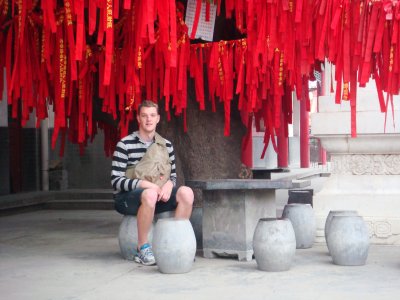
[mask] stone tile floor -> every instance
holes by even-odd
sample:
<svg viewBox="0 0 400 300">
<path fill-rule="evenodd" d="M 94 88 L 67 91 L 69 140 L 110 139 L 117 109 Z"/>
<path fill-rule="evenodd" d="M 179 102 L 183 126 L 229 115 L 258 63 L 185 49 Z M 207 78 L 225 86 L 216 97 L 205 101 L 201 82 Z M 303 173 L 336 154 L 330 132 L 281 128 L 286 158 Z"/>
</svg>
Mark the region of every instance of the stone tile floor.
<svg viewBox="0 0 400 300">
<path fill-rule="evenodd" d="M 198 255 L 190 273 L 169 275 L 159 273 L 156 266 L 146 267 L 122 259 L 119 253 L 118 238 L 118 228 L 122 217 L 113 211 L 95 210 L 41 210 L 9 216 L 0 217 L 0 297 L 7 300 L 22 299 L 162 299 L 320 299 L 398 299 L 400 294 L 400 247 L 371 245 L 368 260 L 366 266 L 346 267 L 333 265 L 327 251 L 325 244 L 316 244 L 310 249 L 298 249 L 291 269 L 286 272 L 273 273 L 258 271 L 255 260 L 248 262 L 240 262 L 232 258 L 205 259 Z"/>
</svg>

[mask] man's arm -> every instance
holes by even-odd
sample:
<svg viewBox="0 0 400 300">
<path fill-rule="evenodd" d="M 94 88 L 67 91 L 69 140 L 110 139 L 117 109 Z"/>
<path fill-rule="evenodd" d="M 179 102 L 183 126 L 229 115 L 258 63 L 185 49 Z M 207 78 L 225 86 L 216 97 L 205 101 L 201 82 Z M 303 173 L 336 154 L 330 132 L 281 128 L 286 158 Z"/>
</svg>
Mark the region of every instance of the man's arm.
<svg viewBox="0 0 400 300">
<path fill-rule="evenodd" d="M 168 141 L 166 144 L 167 150 L 169 154 L 169 157 L 171 161 L 171 170 L 170 179 L 173 184 L 173 187 L 175 187 L 177 182 L 176 165 L 175 160 L 175 156 L 173 144 Z"/>
<path fill-rule="evenodd" d="M 112 167 L 111 176 L 111 183 L 115 191 L 128 191 L 136 189 L 139 181 L 138 179 L 130 179 L 124 176 L 127 168 L 128 160 L 128 153 L 126 145 L 121 140 L 117 145 L 113 155 Z"/>
</svg>

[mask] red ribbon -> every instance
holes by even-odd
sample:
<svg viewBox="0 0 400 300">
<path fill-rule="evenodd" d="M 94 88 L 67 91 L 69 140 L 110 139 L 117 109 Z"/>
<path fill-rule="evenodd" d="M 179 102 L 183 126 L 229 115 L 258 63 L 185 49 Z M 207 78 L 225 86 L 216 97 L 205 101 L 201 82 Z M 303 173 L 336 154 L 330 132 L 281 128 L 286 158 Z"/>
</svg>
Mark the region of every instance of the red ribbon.
<svg viewBox="0 0 400 300">
<path fill-rule="evenodd" d="M 274 136 L 278 128 L 290 122 L 290 111 L 287 95 L 294 90 L 301 96 L 303 78 L 313 77 L 313 71 L 318 69 L 326 58 L 335 65 L 337 86 L 335 99 L 338 103 L 343 99 L 350 99 L 352 136 L 356 136 L 356 109 L 357 85 L 365 86 L 371 76 L 375 77 L 381 111 L 386 111 L 393 94 L 398 94 L 400 84 L 399 3 L 388 1 L 347 0 L 295 1 L 244 1 L 228 0 L 224 2 L 227 17 L 235 17 L 238 31 L 245 34 L 247 39 L 190 45 L 186 26 L 183 21 L 184 8 L 173 1 L 99 1 L 66 0 L 62 3 L 53 0 L 37 2 L 16 0 L 8 10 L 8 15 L 0 14 L 0 42 L 6 46 L 1 49 L 0 67 L 6 66 L 7 91 L 13 117 L 21 118 L 22 125 L 26 122 L 32 109 L 36 109 L 38 119 L 46 117 L 46 107 L 49 102 L 55 105 L 55 136 L 68 134 L 69 138 L 83 147 L 97 132 L 97 127 L 109 132 L 104 135 L 110 138 L 117 136 L 116 131 L 108 130 L 106 124 L 96 125 L 91 114 L 94 79 L 99 81 L 95 85 L 96 96 L 104 100 L 102 110 L 115 118 L 119 117 L 119 135 L 126 134 L 135 114 L 124 109 L 136 110 L 143 97 L 158 101 L 160 96 L 165 98 L 165 106 L 169 117 L 172 109 L 176 115 L 183 115 L 186 131 L 187 85 L 187 70 L 195 81 L 196 97 L 202 110 L 208 97 L 211 102 L 211 110 L 216 111 L 215 101 L 222 101 L 225 112 L 224 134 L 230 134 L 230 113 L 234 91 L 238 96 L 238 108 L 245 113 L 255 113 L 261 115 L 266 125 L 265 143 L 275 143 Z M 207 69 L 208 91 L 204 90 L 204 64 Z M 89 48 L 86 45 L 85 15 L 88 21 Z M 221 1 L 216 1 L 218 15 L 221 8 Z M 62 38 L 64 50 L 61 56 L 60 40 Z M 105 148 L 109 152 L 112 147 L 107 141 Z M 198 1 L 195 5 L 200 9 L 202 3 Z M 97 8 L 99 12 L 99 24 L 97 25 Z M 193 25 L 192 36 L 198 25 Z M 211 7 L 208 2 L 206 12 Z"/>
<path fill-rule="evenodd" d="M 196 34 L 199 21 L 200 17 L 201 10 L 202 0 L 196 0 L 196 5 L 195 14 L 193 22 L 192 29 L 190 37 L 190 39 L 195 39 Z"/>
<path fill-rule="evenodd" d="M 77 79 L 77 73 L 76 60 L 75 43 L 73 31 L 73 22 L 72 11 L 73 9 L 71 5 L 73 3 L 69 0 L 65 0 L 65 22 L 68 40 L 68 48 L 70 61 L 71 71 L 71 78 L 73 81 Z"/>
<path fill-rule="evenodd" d="M 74 0 L 74 6 L 77 17 L 76 34 L 76 41 L 75 56 L 77 61 L 83 60 L 82 59 L 84 46 L 83 43 L 84 36 L 83 38 L 84 32 L 84 1 L 82 0 Z"/>
<path fill-rule="evenodd" d="M 96 9 L 97 11 L 96 1 L 90 1 L 88 2 L 89 8 L 89 22 L 88 31 L 89 35 L 93 35 L 95 31 L 96 27 Z"/>
<path fill-rule="evenodd" d="M 104 74 L 103 85 L 110 85 L 111 75 L 111 71 L 113 56 L 114 39 L 113 20 L 113 0 L 105 0 L 104 15 L 104 20 L 106 35 L 105 58 Z"/>
</svg>

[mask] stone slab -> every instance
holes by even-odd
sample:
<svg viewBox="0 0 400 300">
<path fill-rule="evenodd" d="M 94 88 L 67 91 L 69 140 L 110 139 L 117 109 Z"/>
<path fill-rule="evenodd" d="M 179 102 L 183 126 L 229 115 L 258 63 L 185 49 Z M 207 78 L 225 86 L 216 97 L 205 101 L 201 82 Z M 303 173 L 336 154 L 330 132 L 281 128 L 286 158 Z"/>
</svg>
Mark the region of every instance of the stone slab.
<svg viewBox="0 0 400 300">
<path fill-rule="evenodd" d="M 255 179 L 212 179 L 210 180 L 188 180 L 185 182 L 187 186 L 194 188 L 199 188 L 203 190 L 239 190 L 266 189 L 264 190 L 273 189 L 281 189 L 300 188 L 305 187 L 310 185 L 310 180 L 277 180 Z"/>
</svg>

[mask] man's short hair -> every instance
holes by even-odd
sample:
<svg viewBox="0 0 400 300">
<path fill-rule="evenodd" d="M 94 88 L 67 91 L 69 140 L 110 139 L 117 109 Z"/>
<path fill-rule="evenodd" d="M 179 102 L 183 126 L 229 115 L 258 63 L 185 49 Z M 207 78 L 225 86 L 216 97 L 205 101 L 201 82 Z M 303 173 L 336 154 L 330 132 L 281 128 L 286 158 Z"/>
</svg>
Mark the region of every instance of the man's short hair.
<svg viewBox="0 0 400 300">
<path fill-rule="evenodd" d="M 139 104 L 138 108 L 138 112 L 139 114 L 143 106 L 144 107 L 155 107 L 157 111 L 158 114 L 159 112 L 159 108 L 158 104 L 150 100 L 144 100 Z"/>
</svg>

